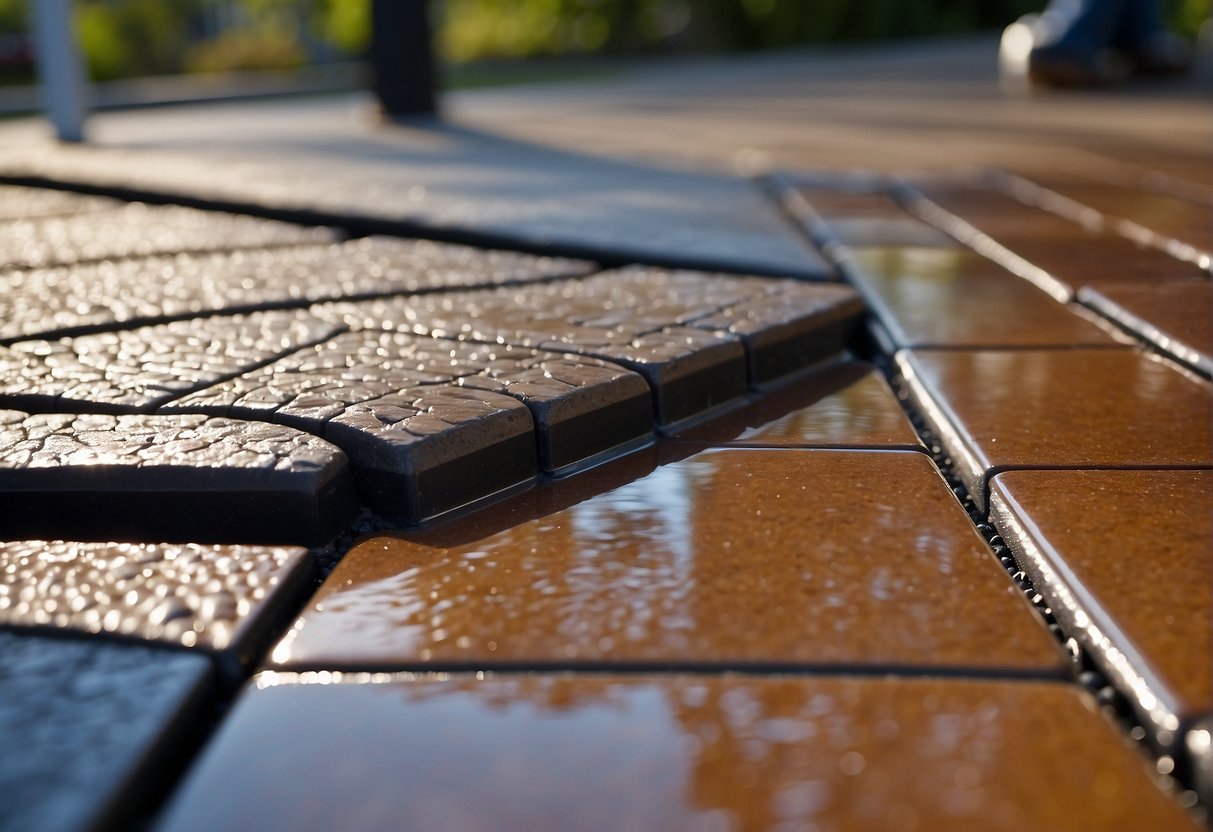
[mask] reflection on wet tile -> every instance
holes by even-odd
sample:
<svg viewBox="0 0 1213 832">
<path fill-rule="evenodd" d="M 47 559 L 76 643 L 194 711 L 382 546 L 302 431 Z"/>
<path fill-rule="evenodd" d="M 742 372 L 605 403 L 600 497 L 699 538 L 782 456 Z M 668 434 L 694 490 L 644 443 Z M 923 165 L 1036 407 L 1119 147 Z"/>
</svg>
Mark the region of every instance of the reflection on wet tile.
<svg viewBox="0 0 1213 832">
<path fill-rule="evenodd" d="M 357 509 L 345 456 L 328 442 L 281 426 L 193 416 L 30 415 L 0 409 L 0 504 L 4 513 L 3 536 L 8 539 L 55 539 L 324 544 L 351 522 Z"/>
<path fill-rule="evenodd" d="M 388 677 L 358 682 L 338 674 L 291 675 L 263 674 L 245 694 L 165 815 L 162 831 L 325 828 L 368 830 L 397 826 L 401 819 L 426 830 L 555 829 L 598 830 L 700 829 L 897 830 L 1137 830 L 1198 830 L 1179 806 L 1150 780 L 1145 763 L 1074 688 L 1052 684 L 929 680 L 664 676 Z"/>
<path fill-rule="evenodd" d="M 869 364 L 852 360 L 827 367 L 777 390 L 763 394 L 745 409 L 731 412 L 705 424 L 679 432 L 675 440 L 709 444 L 758 447 L 875 448 L 914 450 L 921 448 L 918 437 L 881 373 Z"/>
<path fill-rule="evenodd" d="M 1201 279 L 1185 281 L 1161 281 L 1151 284 L 1119 284 L 1083 289 L 1079 295 L 1081 301 L 1169 355 L 1207 375 L 1213 375 L 1213 281 Z"/>
<path fill-rule="evenodd" d="M 134 807 L 145 807 L 163 785 L 157 781 L 166 762 L 182 752 L 178 740 L 191 723 L 202 718 L 209 705 L 211 668 L 204 656 L 134 645 L 0 631 L 0 762 L 0 829 L 51 832 L 124 828 Z"/>
<path fill-rule="evenodd" d="M 333 336 L 341 327 L 312 316 L 305 310 L 275 310 L 233 316 L 194 319 L 122 331 L 91 334 L 64 339 L 20 341 L 9 347 L 0 346 L 0 405 L 35 412 L 148 412 L 160 404 Z"/>
<path fill-rule="evenodd" d="M 1182 742 L 1180 724 L 1213 710 L 1213 507 L 1213 471 L 1017 471 L 997 475 L 991 486 L 991 515 L 1067 631 L 1083 644 L 1142 717 L 1160 746 L 1172 750 Z"/>
<path fill-rule="evenodd" d="M 953 459 L 957 472 L 981 506 L 988 475 L 1011 468 L 1056 468 L 1213 466 L 1213 386 L 1154 357 L 1129 350 L 1073 350 L 942 351 L 920 350 L 899 352 L 897 361 L 908 382 L 911 395 Z"/>
<path fill-rule="evenodd" d="M 268 631 L 302 589 L 311 569 L 306 551 L 300 548 L 182 544 L 95 543 L 28 540 L 0 544 L 0 625 L 117 634 L 204 649 L 218 654 L 223 669 L 233 675 L 252 660 Z"/>
<path fill-rule="evenodd" d="M 241 311 L 269 305 L 285 306 L 382 294 L 459 289 L 543 280 L 590 273 L 594 265 L 585 262 L 442 244 L 429 241 L 372 237 L 328 245 L 295 245 L 267 250 L 166 255 L 0 274 L 0 341 L 70 334 L 120 323 L 145 322 L 223 311 Z"/>
<path fill-rule="evenodd" d="M 431 531 L 368 539 L 348 553 L 274 654 L 277 667 L 376 668 L 591 665 L 772 666 L 898 666 L 963 667 L 1014 673 L 1055 673 L 1061 660 L 1055 646 L 992 556 L 926 455 L 909 452 L 714 450 L 659 467 L 649 475 L 560 510 L 528 519 L 508 504 L 500 509 L 508 520 L 453 523 Z"/>
<path fill-rule="evenodd" d="M 265 247 L 334 241 L 337 235 L 332 229 L 311 228 L 271 220 L 177 206 L 154 206 L 132 203 L 109 210 L 96 211 L 72 216 L 0 222 L 0 269 L 35 268 L 107 259 Z"/>
<path fill-rule="evenodd" d="M 783 202 L 819 245 L 870 246 L 922 246 L 939 247 L 958 246 L 957 240 L 908 213 L 888 195 L 879 191 L 849 190 L 827 187 L 802 186 L 790 188 L 791 193 L 784 195 Z"/>
<path fill-rule="evenodd" d="M 35 218 L 71 215 L 113 209 L 120 206 L 119 202 L 108 198 L 82 195 L 65 191 L 4 184 L 0 184 L 0 222 L 14 220 L 29 220 Z"/>
<path fill-rule="evenodd" d="M 1095 323 L 1088 310 L 1058 303 L 1054 298 L 990 260 L 971 251 L 959 249 L 881 247 L 851 249 L 841 261 L 841 268 L 864 294 L 892 351 L 904 347 L 1024 347 L 1113 346 L 1115 340 Z"/>
</svg>

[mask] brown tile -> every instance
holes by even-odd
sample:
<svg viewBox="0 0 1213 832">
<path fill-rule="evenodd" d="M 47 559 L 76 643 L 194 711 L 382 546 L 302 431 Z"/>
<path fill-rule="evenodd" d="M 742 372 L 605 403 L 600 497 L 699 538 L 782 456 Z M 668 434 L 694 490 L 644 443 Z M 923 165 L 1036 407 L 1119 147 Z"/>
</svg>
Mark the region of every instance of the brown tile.
<svg viewBox="0 0 1213 832">
<path fill-rule="evenodd" d="M 298 600 L 310 573 L 310 559 L 303 548 L 183 544 L 94 543 L 33 540 L 0 543 L 0 626 L 117 635 L 192 647 L 214 653 L 221 670 L 233 679 L 259 655 L 271 630 Z"/>
<path fill-rule="evenodd" d="M 514 667 L 579 665 L 632 666 L 918 666 L 1016 673 L 1056 673 L 1060 653 L 1001 569 L 925 454 L 796 450 L 718 450 L 665 465 L 642 478 L 557 511 L 525 518 L 507 504 L 508 522 L 496 523 L 491 513 L 427 532 L 371 538 L 348 553 L 272 657 L 278 668 Z"/>
<path fill-rule="evenodd" d="M 1080 290 L 1079 297 L 1081 301 L 1164 352 L 1208 376 L 1213 374 L 1213 281 L 1198 279 L 1187 281 L 1161 281 L 1150 284 L 1112 284 Z"/>
<path fill-rule="evenodd" d="M 952 457 L 958 473 L 980 505 L 984 505 L 986 479 L 999 471 L 1016 468 L 1078 468 L 1207 467 L 1213 465 L 1213 386 L 1154 357 L 1129 350 L 1074 350 L 942 351 L 919 350 L 899 352 L 897 362 L 907 380 L 912 397 Z"/>
<path fill-rule="evenodd" d="M 1017 471 L 997 475 L 991 486 L 991 517 L 1068 633 L 1077 638 L 1128 699 L 1161 747 L 1173 752 L 1182 743 L 1184 727 L 1213 708 L 1213 471 Z"/>
<path fill-rule="evenodd" d="M 911 215 L 889 196 L 879 192 L 847 191 L 823 187 L 802 186 L 794 189 L 794 194 L 784 198 L 784 202 L 819 245 L 838 244 L 846 246 L 958 246 L 957 241 L 933 226 Z"/>
<path fill-rule="evenodd" d="M 1117 341 L 1093 322 L 1099 320 L 1083 308 L 1061 304 L 1044 292 L 985 257 L 964 249 L 880 247 L 851 249 L 840 263 L 851 282 L 861 290 L 878 320 L 882 338 L 890 351 L 905 347 L 1038 347 L 1113 346 Z"/>
<path fill-rule="evenodd" d="M 751 447 L 860 448 L 918 450 L 921 446 L 916 433 L 880 372 L 865 362 L 847 361 L 820 370 L 758 398 L 745 409 L 731 412 L 707 423 L 678 433 L 675 440 L 716 445 Z"/>
<path fill-rule="evenodd" d="M 1197 831 L 1200 827 L 1151 779 L 1146 763 L 1075 688 L 1054 684 L 860 678 L 755 678 L 722 676 L 406 676 L 359 682 L 340 674 L 287 675 L 263 674 L 247 691 L 165 814 L 163 832 L 223 829 L 291 830 L 300 828 L 383 829 L 408 818 L 410 825 L 429 830 L 562 829 L 577 830 L 660 829 L 939 830 L 972 830 Z"/>
</svg>

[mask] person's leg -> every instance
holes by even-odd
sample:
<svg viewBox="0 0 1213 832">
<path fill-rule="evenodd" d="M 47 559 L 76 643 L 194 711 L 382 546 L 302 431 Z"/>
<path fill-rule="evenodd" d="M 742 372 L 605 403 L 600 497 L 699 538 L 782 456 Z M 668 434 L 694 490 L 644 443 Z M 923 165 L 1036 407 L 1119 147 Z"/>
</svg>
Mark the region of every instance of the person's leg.
<svg viewBox="0 0 1213 832">
<path fill-rule="evenodd" d="M 1113 36 L 1114 45 L 1132 56 L 1138 69 L 1157 72 L 1183 71 L 1191 64 L 1192 48 L 1184 39 L 1168 30 L 1162 18 L 1158 0 L 1123 0 L 1124 8 Z"/>
</svg>

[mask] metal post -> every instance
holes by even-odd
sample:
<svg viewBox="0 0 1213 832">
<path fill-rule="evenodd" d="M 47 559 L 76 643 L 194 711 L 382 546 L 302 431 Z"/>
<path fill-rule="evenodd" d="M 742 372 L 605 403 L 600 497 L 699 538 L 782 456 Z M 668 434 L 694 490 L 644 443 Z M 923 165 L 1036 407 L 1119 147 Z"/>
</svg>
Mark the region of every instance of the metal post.
<svg viewBox="0 0 1213 832">
<path fill-rule="evenodd" d="M 33 19 L 37 53 L 37 65 L 44 107 L 61 142 L 83 142 L 86 113 L 87 83 L 80 54 L 75 42 L 71 12 L 72 0 L 30 0 L 33 10 Z"/>
<path fill-rule="evenodd" d="M 436 75 L 427 0 L 372 0 L 371 43 L 369 54 L 375 92 L 385 114 L 389 116 L 434 115 L 437 111 Z"/>
</svg>

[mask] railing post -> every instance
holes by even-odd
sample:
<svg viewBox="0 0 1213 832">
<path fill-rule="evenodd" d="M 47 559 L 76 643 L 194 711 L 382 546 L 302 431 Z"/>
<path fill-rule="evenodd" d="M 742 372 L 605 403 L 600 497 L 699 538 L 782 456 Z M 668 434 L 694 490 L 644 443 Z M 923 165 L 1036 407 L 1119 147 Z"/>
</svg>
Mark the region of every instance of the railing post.
<svg viewBox="0 0 1213 832">
<path fill-rule="evenodd" d="M 436 72 L 427 0 L 372 0 L 370 63 L 374 80 L 373 89 L 386 116 L 432 115 L 437 113 Z"/>
<path fill-rule="evenodd" d="M 37 55 L 37 65 L 44 108 L 55 129 L 58 139 L 65 142 L 79 142 L 84 140 L 84 128 L 87 110 L 87 84 L 81 56 L 74 38 L 71 0 L 31 0 Z"/>
</svg>

